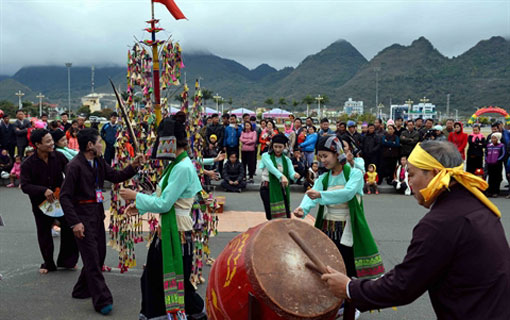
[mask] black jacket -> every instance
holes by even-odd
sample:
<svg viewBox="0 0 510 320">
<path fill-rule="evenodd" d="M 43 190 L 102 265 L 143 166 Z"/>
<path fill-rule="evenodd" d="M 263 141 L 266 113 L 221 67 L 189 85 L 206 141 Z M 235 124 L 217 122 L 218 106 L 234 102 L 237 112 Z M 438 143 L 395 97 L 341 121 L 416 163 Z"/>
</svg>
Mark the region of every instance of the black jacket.
<svg viewBox="0 0 510 320">
<path fill-rule="evenodd" d="M 373 134 L 368 133 L 363 137 L 362 146 L 363 157 L 368 157 L 377 156 L 380 154 L 381 150 L 381 139 L 379 135 L 374 132 Z"/>
<path fill-rule="evenodd" d="M 7 149 L 12 146 L 16 146 L 16 138 L 15 129 L 14 125 L 10 123 L 6 125 L 2 118 L 1 120 L 0 118 L 0 147 L 6 148 Z"/>
<path fill-rule="evenodd" d="M 17 143 L 18 146 L 27 146 L 28 144 L 27 134 L 28 130 L 31 126 L 30 121 L 26 119 L 22 121 L 21 121 L 17 119 L 14 124 Z"/>
<path fill-rule="evenodd" d="M 244 177 L 244 170 L 243 166 L 240 161 L 235 161 L 237 162 L 233 163 L 230 161 L 226 161 L 223 167 L 223 177 L 225 181 L 241 181 Z"/>
<path fill-rule="evenodd" d="M 409 155 L 419 141 L 420 139 L 420 135 L 418 131 L 414 130 L 410 132 L 407 129 L 402 132 L 400 136 L 401 154 L 405 156 L 409 156 Z"/>
</svg>

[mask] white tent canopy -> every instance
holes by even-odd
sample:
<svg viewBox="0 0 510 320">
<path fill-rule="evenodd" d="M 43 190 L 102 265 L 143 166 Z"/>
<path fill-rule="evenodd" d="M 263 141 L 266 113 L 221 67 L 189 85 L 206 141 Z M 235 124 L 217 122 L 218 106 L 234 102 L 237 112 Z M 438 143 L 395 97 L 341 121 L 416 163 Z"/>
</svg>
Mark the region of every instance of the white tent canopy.
<svg viewBox="0 0 510 320">
<path fill-rule="evenodd" d="M 242 116 L 244 114 L 249 114 L 251 116 L 255 116 L 256 114 L 255 112 L 249 109 L 245 108 L 238 108 L 231 111 L 230 114 L 235 114 L 237 116 Z"/>
<path fill-rule="evenodd" d="M 279 108 L 275 108 L 271 110 L 264 113 L 263 114 L 263 118 L 287 118 L 291 113 L 285 110 Z"/>
</svg>

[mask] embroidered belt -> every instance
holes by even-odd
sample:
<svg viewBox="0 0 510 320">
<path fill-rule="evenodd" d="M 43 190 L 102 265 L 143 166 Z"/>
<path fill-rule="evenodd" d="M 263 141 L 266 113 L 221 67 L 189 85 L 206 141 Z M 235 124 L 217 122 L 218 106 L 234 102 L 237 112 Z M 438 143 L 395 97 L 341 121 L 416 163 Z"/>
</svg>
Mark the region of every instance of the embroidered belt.
<svg viewBox="0 0 510 320">
<path fill-rule="evenodd" d="M 86 204 L 97 203 L 97 200 L 95 199 L 91 199 L 93 200 L 80 200 L 79 199 L 78 204 Z"/>
</svg>

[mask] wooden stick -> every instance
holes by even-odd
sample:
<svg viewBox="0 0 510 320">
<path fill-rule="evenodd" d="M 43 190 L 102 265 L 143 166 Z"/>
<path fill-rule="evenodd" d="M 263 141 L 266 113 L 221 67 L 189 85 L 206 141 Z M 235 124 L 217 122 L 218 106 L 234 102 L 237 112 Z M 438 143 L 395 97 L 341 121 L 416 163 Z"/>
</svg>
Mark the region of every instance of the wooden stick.
<svg viewBox="0 0 510 320">
<path fill-rule="evenodd" d="M 303 240 L 297 233 L 296 231 L 292 230 L 288 232 L 291 237 L 312 261 L 315 265 L 317 269 L 321 271 L 321 274 L 327 273 L 327 269 L 325 265 L 322 262 L 308 246 Z"/>
<path fill-rule="evenodd" d="M 305 264 L 305 267 L 309 268 L 310 270 L 315 272 L 319 274 L 320 275 L 322 275 L 323 274 L 316 265 L 309 261 L 308 260 Z"/>
<path fill-rule="evenodd" d="M 118 92 L 111 78 L 109 78 L 109 80 L 112 86 L 118 102 L 122 117 L 126 123 L 128 130 L 129 135 L 133 142 L 133 147 L 135 151 L 135 153 L 139 153 L 139 145 L 130 122 L 125 108 L 124 103 L 122 98 Z"/>
</svg>

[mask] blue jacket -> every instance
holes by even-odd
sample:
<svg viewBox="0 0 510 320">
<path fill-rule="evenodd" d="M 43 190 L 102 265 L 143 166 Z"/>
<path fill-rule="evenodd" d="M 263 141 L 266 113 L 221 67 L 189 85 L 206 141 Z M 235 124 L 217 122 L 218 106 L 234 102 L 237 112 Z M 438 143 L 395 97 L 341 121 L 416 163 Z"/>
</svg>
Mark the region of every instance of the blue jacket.
<svg viewBox="0 0 510 320">
<path fill-rule="evenodd" d="M 114 125 L 111 124 L 111 122 L 106 122 L 101 129 L 101 136 L 107 145 L 112 146 L 115 144 L 117 137 L 117 133 L 121 126 L 117 123 Z"/>
<path fill-rule="evenodd" d="M 318 135 L 317 133 L 313 133 L 306 136 L 306 138 L 304 142 L 300 144 L 300 148 L 305 152 L 313 152 L 315 148 L 317 140 L 318 140 Z"/>
<path fill-rule="evenodd" d="M 239 139 L 241 135 L 242 131 L 242 127 L 238 126 L 237 130 L 229 125 L 225 128 L 223 144 L 224 147 L 234 147 L 239 146 Z"/>
</svg>

